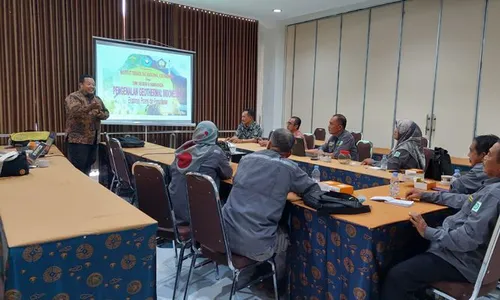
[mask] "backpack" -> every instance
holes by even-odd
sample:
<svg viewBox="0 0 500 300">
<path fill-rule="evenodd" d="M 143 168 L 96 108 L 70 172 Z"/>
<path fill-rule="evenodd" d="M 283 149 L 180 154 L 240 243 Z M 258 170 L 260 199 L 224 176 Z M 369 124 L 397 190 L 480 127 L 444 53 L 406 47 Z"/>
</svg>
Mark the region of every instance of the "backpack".
<svg viewBox="0 0 500 300">
<path fill-rule="evenodd" d="M 117 139 L 120 143 L 123 149 L 124 148 L 135 148 L 144 147 L 145 143 L 145 142 L 133 136 L 128 135 L 124 137 L 118 137 Z"/>
<path fill-rule="evenodd" d="M 228 159 L 230 162 L 232 157 L 232 156 L 230 148 L 228 142 L 224 141 L 217 141 L 217 144 L 221 149 L 224 153 Z"/>
<path fill-rule="evenodd" d="M 332 191 L 326 192 L 319 189 L 314 189 L 304 194 L 303 199 L 304 203 L 317 211 L 319 215 L 342 214 L 357 214 L 366 213 L 371 211 L 370 207 L 361 203 L 357 198 L 351 195 Z"/>
<path fill-rule="evenodd" d="M 41 141 L 45 142 L 49 137 L 51 132 L 47 131 L 27 131 L 25 132 L 12 133 L 9 138 L 9 144 L 15 147 L 24 147 L 28 145 L 31 141 Z"/>
<path fill-rule="evenodd" d="M 435 147 L 433 155 L 431 158 L 428 166 L 425 173 L 425 178 L 432 179 L 440 181 L 442 175 L 453 175 L 453 169 L 450 156 L 447 150 L 441 148 Z"/>
</svg>

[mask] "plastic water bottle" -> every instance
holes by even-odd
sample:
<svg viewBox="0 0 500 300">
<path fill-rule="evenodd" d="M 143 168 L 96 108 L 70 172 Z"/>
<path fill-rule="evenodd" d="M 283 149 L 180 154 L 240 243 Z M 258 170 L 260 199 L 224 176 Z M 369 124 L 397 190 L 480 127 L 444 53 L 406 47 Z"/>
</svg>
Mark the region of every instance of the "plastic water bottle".
<svg viewBox="0 0 500 300">
<path fill-rule="evenodd" d="M 453 184 L 453 182 L 461 177 L 461 174 L 459 169 L 455 169 L 453 176 L 451 179 L 451 184 Z"/>
<path fill-rule="evenodd" d="M 387 170 L 388 166 L 388 160 L 387 155 L 383 155 L 381 162 L 380 167 L 382 170 Z"/>
<path fill-rule="evenodd" d="M 311 174 L 311 176 L 314 181 L 319 183 L 320 182 L 320 178 L 321 174 L 319 168 L 319 166 L 314 166 L 314 168 Z"/>
<path fill-rule="evenodd" d="M 399 176 L 398 172 L 394 172 L 392 175 L 390 182 L 390 196 L 394 198 L 398 197 L 399 195 L 400 188 L 399 185 Z"/>
</svg>

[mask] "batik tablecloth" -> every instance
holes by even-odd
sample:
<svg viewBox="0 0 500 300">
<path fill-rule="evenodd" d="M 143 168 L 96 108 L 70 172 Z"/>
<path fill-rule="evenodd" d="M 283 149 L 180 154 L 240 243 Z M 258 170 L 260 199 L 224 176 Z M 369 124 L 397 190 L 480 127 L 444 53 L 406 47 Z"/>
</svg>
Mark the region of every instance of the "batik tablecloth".
<svg viewBox="0 0 500 300">
<path fill-rule="evenodd" d="M 5 299 L 9 300 L 28 299 L 34 300 L 41 299 L 66 300 L 73 299 L 132 299 L 151 300 L 156 299 L 156 235 L 157 225 L 151 225 L 147 227 L 113 233 L 79 237 L 60 241 L 22 247 L 9 248 L 2 242 L 5 282 Z"/>
<path fill-rule="evenodd" d="M 290 239 L 292 245 L 289 254 L 290 278 L 290 291 L 291 299 L 353 299 L 360 300 L 367 299 L 374 300 L 379 299 L 380 282 L 390 267 L 421 252 L 425 251 L 428 243 L 418 235 L 416 231 L 409 222 L 401 222 L 371 229 L 331 217 L 319 217 L 316 212 L 299 206 L 293 205 L 291 209 L 291 230 Z M 428 214 L 424 216 L 431 226 L 440 222 L 450 213 L 446 210 Z"/>
</svg>

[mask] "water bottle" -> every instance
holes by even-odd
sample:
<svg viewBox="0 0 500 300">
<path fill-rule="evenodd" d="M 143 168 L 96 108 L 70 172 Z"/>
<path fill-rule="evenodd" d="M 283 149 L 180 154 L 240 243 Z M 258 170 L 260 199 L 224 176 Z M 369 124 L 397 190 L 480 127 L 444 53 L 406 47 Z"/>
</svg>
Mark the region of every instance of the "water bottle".
<svg viewBox="0 0 500 300">
<path fill-rule="evenodd" d="M 394 172 L 392 175 L 390 182 L 390 196 L 394 198 L 398 197 L 399 195 L 400 188 L 399 185 L 399 176 L 398 172 Z"/>
<path fill-rule="evenodd" d="M 311 174 L 312 179 L 316 182 L 318 183 L 320 182 L 320 178 L 321 174 L 319 168 L 319 166 L 314 166 L 314 168 Z"/>
<path fill-rule="evenodd" d="M 461 177 L 461 174 L 459 169 L 455 169 L 453 176 L 451 179 L 451 184 L 453 184 L 453 182 Z"/>
<path fill-rule="evenodd" d="M 383 155 L 381 162 L 380 167 L 382 170 L 387 170 L 388 166 L 388 160 L 387 155 Z"/>
</svg>

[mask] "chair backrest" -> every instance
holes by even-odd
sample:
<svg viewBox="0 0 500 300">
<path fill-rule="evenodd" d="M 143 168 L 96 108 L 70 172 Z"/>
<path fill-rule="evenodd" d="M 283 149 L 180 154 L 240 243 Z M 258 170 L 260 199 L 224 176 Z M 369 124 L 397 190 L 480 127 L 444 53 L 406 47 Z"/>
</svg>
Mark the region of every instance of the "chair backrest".
<svg viewBox="0 0 500 300">
<path fill-rule="evenodd" d="M 310 134 L 304 134 L 305 143 L 306 143 L 308 149 L 314 149 L 315 147 L 315 139 L 314 135 Z"/>
<path fill-rule="evenodd" d="M 476 299 L 482 286 L 497 282 L 500 278 L 500 237 L 499 239 L 500 231 L 500 218 L 498 218 L 492 235 L 480 270 L 478 276 L 471 299 Z"/>
<path fill-rule="evenodd" d="M 110 145 L 110 138 L 107 132 L 104 133 L 104 138 L 106 151 L 111 169 L 112 173 L 115 174 L 116 174 L 116 166 L 115 166 Z"/>
<path fill-rule="evenodd" d="M 354 138 L 356 146 L 357 144 L 362 138 L 362 133 L 358 132 L 351 132 L 351 133 Z"/>
<path fill-rule="evenodd" d="M 128 164 L 126 160 L 125 155 L 120 143 L 117 139 L 113 138 L 109 140 L 110 148 L 113 160 L 116 170 L 116 175 L 121 183 L 129 186 L 127 187 L 133 188 L 134 186 L 131 179 Z"/>
<path fill-rule="evenodd" d="M 356 143 L 359 157 L 359 161 L 363 162 L 362 161 L 368 158 L 371 158 L 372 156 L 373 143 L 369 141 L 363 140 L 361 140 Z"/>
<path fill-rule="evenodd" d="M 301 138 L 297 138 L 295 139 L 295 143 L 293 146 L 291 151 L 292 155 L 298 156 L 302 156 L 302 157 L 306 156 L 305 147 L 305 143 L 307 142 L 303 139 Z"/>
<path fill-rule="evenodd" d="M 271 130 L 268 136 L 268 140 L 270 140 L 272 135 L 274 132 L 274 130 Z"/>
<path fill-rule="evenodd" d="M 429 148 L 424 147 L 424 153 L 426 162 L 425 171 L 429 167 L 431 159 L 432 158 L 434 154 L 434 150 Z"/>
<path fill-rule="evenodd" d="M 326 132 L 324 128 L 316 128 L 314 132 L 314 137 L 315 135 L 316 140 L 324 141 L 326 137 Z"/>
<path fill-rule="evenodd" d="M 175 217 L 172 204 L 166 186 L 165 179 L 165 174 L 163 170 L 158 164 L 146 162 L 137 162 L 133 165 L 132 170 L 135 180 L 136 193 L 138 201 L 138 208 L 146 214 L 157 221 L 159 229 L 168 229 L 175 228 Z"/>
<path fill-rule="evenodd" d="M 217 187 L 212 178 L 206 175 L 191 172 L 186 175 L 189 207 L 189 211 L 191 220 L 190 226 L 193 240 L 214 251 L 221 253 L 227 253 L 230 261 L 230 252 L 228 248 L 227 238 L 225 232 L 222 214 L 222 207 Z"/>
<path fill-rule="evenodd" d="M 421 143 L 422 147 L 427 148 L 428 146 L 428 139 L 426 137 L 422 137 L 421 139 Z"/>
</svg>

